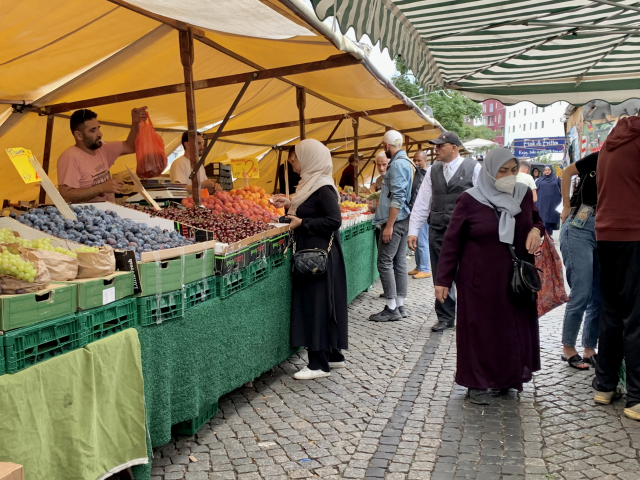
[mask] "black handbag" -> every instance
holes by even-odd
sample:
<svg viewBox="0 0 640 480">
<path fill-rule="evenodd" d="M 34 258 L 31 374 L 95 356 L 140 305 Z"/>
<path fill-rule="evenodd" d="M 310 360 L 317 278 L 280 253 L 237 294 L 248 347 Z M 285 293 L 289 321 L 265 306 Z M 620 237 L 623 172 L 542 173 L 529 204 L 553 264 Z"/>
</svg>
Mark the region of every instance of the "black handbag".
<svg viewBox="0 0 640 480">
<path fill-rule="evenodd" d="M 513 270 L 509 288 L 510 294 L 519 299 L 535 301 L 537 292 L 541 290 L 541 280 L 538 272 L 541 271 L 532 264 L 518 258 L 513 245 L 508 245 L 513 264 Z M 497 209 L 493 208 L 499 223 L 501 217 Z"/>
<path fill-rule="evenodd" d="M 333 240 L 333 233 L 330 239 L 328 248 L 326 251 L 319 248 L 307 249 L 296 251 L 296 242 L 293 243 L 293 257 L 292 272 L 299 276 L 314 277 L 321 276 L 326 273 L 329 253 L 331 249 Z"/>
</svg>

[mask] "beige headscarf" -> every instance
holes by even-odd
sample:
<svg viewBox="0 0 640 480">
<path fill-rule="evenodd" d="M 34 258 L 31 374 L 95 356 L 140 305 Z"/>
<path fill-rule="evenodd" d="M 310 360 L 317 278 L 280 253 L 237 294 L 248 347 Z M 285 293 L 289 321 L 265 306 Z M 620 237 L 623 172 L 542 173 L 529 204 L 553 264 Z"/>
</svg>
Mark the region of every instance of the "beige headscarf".
<svg viewBox="0 0 640 480">
<path fill-rule="evenodd" d="M 330 152 L 327 147 L 317 140 L 313 139 L 304 139 L 295 148 L 296 155 L 300 162 L 301 166 L 301 179 L 297 187 L 296 192 L 291 201 L 291 205 L 288 211 L 289 215 L 295 215 L 297 208 L 317 190 L 326 185 L 333 186 L 338 202 L 340 197 L 332 176 L 333 170 L 333 164 Z"/>
</svg>

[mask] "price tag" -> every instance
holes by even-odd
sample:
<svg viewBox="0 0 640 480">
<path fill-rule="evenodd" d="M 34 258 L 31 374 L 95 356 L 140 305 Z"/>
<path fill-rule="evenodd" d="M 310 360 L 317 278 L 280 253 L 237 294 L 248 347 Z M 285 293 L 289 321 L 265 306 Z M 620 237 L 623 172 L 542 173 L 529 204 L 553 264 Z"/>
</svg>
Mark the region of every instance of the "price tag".
<svg viewBox="0 0 640 480">
<path fill-rule="evenodd" d="M 103 291 L 103 305 L 106 305 L 115 301 L 115 291 L 116 291 L 115 287 L 111 287 L 104 290 Z"/>
<path fill-rule="evenodd" d="M 255 178 L 259 178 L 259 168 L 257 159 L 232 159 L 231 162 L 232 170 L 232 174 L 234 178 Z"/>
<path fill-rule="evenodd" d="M 32 156 L 32 152 L 30 150 L 22 148 L 7 148 L 6 151 L 12 162 L 23 180 L 26 184 L 40 182 L 41 180 L 29 160 Z"/>
</svg>

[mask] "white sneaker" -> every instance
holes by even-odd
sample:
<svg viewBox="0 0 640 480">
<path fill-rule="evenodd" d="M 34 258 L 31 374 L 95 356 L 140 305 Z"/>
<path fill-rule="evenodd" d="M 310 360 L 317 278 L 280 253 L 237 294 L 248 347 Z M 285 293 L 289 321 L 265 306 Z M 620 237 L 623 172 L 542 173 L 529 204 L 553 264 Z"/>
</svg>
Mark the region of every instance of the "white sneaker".
<svg viewBox="0 0 640 480">
<path fill-rule="evenodd" d="M 345 368 L 346 366 L 346 362 L 344 361 L 340 361 L 342 362 L 328 362 L 328 364 L 331 369 L 338 368 Z"/>
<path fill-rule="evenodd" d="M 329 377 L 331 372 L 325 372 L 319 369 L 317 370 L 311 370 L 307 366 L 293 375 L 293 378 L 299 380 L 309 380 L 319 378 Z"/>
</svg>

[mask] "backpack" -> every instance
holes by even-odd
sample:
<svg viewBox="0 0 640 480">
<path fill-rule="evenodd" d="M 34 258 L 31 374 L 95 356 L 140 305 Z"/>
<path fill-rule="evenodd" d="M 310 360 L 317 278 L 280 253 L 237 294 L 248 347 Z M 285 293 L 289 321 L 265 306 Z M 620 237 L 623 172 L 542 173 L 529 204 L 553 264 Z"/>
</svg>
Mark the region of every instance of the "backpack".
<svg viewBox="0 0 640 480">
<path fill-rule="evenodd" d="M 411 195 L 409 200 L 405 202 L 410 212 L 411 212 L 416 200 L 417 196 L 419 190 L 425 175 L 421 172 L 420 172 L 416 166 L 409 158 L 406 159 L 413 168 L 414 169 L 412 177 Z M 388 198 L 390 198 L 391 194 L 390 191 L 387 195 Z"/>
</svg>

